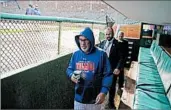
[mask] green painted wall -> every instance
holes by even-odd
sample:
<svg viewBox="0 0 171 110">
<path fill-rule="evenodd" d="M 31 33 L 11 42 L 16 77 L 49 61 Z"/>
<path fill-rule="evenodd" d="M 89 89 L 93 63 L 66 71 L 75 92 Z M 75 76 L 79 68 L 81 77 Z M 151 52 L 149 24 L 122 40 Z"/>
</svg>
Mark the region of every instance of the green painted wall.
<svg viewBox="0 0 171 110">
<path fill-rule="evenodd" d="M 74 84 L 70 81 L 68 79 L 66 75 L 66 69 L 71 55 L 67 55 L 67 56 L 62 57 L 53 61 L 43 64 L 39 66 L 14 75 L 1 80 L 1 108 L 4 109 L 6 108 L 11 109 L 13 108 L 18 109 L 20 108 L 25 109 L 27 108 L 32 109 L 39 109 L 37 108 L 46 109 L 69 109 L 73 108 L 74 96 Z"/>
</svg>

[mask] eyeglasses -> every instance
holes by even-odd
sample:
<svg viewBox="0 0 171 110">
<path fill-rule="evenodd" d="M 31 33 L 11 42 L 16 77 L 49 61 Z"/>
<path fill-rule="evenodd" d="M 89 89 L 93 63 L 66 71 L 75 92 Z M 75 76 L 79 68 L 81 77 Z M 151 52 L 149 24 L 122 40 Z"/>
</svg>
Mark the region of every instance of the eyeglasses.
<svg viewBox="0 0 171 110">
<path fill-rule="evenodd" d="M 89 40 L 87 39 L 79 39 L 79 42 L 89 42 Z"/>
<path fill-rule="evenodd" d="M 112 35 L 110 34 L 105 34 L 108 35 Z"/>
</svg>

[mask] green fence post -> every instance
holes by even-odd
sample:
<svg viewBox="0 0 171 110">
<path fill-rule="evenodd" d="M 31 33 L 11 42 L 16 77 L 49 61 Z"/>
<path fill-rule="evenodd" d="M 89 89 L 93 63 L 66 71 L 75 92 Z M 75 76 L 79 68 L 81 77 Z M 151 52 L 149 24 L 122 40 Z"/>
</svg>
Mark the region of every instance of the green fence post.
<svg viewBox="0 0 171 110">
<path fill-rule="evenodd" d="M 60 54 L 60 46 L 61 34 L 61 23 L 63 22 L 59 22 L 59 27 L 58 40 L 58 54 Z"/>
<path fill-rule="evenodd" d="M 92 23 L 92 31 L 94 27 L 94 23 Z"/>
</svg>

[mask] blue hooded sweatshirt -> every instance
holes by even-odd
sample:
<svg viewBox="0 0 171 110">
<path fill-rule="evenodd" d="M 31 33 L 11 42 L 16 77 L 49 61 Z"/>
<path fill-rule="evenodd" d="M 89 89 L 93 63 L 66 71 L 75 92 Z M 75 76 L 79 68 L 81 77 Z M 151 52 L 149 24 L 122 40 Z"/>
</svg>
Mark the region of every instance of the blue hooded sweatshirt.
<svg viewBox="0 0 171 110">
<path fill-rule="evenodd" d="M 86 104 L 94 104 L 97 96 L 100 92 L 101 93 L 107 94 L 112 83 L 112 78 L 113 76 L 111 70 L 109 61 L 107 55 L 104 51 L 99 48 L 95 47 L 95 41 L 93 33 L 91 29 L 87 27 L 80 33 L 80 35 L 75 36 L 75 40 L 77 45 L 79 48 L 79 50 L 73 53 L 72 57 L 71 58 L 66 72 L 68 77 L 71 78 L 72 75 L 74 71 L 78 70 L 82 71 L 80 80 L 75 86 L 75 100 L 78 102 Z M 80 47 L 79 40 L 79 36 L 83 36 L 89 40 L 91 45 L 88 53 L 83 52 Z"/>
</svg>

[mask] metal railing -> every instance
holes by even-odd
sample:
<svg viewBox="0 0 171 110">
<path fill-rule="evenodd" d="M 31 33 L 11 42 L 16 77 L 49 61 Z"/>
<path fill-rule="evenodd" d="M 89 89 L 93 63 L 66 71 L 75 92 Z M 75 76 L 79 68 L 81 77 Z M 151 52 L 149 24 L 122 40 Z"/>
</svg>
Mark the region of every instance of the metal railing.
<svg viewBox="0 0 171 110">
<path fill-rule="evenodd" d="M 105 27 L 105 23 L 103 22 L 94 21 L 81 19 L 69 18 L 56 17 L 46 16 L 39 16 L 23 15 L 15 14 L 1 13 L 0 16 L 1 17 L 0 24 L 0 71 L 1 79 L 7 77 L 25 70 L 39 65 L 57 58 L 64 55 L 71 53 L 77 48 L 74 37 L 77 34 L 85 27 L 87 27 L 87 26 L 92 28 L 95 36 L 95 40 L 97 44 L 98 42 L 99 34 Z"/>
</svg>

